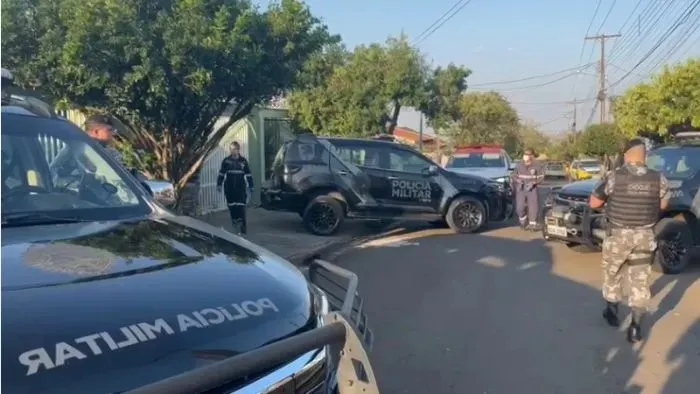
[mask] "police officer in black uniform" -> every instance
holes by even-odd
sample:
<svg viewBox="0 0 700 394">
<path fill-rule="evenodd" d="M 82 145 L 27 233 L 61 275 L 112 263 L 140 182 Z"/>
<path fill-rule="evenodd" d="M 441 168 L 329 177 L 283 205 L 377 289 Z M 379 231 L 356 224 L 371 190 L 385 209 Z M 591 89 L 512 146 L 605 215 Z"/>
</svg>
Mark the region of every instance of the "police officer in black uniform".
<svg viewBox="0 0 700 394">
<path fill-rule="evenodd" d="M 235 140 L 230 147 L 230 155 L 222 161 L 217 180 L 217 190 L 221 191 L 223 184 L 223 189 L 230 213 L 230 215 L 234 228 L 242 234 L 247 234 L 246 211 L 246 206 L 248 202 L 248 197 L 253 195 L 253 181 L 248 162 L 244 157 L 240 155 L 240 144 Z"/>
</svg>

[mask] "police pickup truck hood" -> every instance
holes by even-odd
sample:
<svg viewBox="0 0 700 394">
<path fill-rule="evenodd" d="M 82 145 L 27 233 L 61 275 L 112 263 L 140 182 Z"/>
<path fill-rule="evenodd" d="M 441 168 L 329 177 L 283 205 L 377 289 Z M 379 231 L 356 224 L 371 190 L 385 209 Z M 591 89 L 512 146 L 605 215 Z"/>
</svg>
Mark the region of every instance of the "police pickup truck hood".
<svg viewBox="0 0 700 394">
<path fill-rule="evenodd" d="M 587 180 L 581 181 L 571 183 L 564 186 L 559 189 L 558 192 L 570 195 L 587 196 L 591 194 L 595 187 L 600 181 L 596 179 L 591 179 Z"/>
<path fill-rule="evenodd" d="M 453 168 L 447 168 L 446 170 L 461 174 L 465 174 L 474 175 L 490 179 L 494 179 L 509 176 L 509 171 L 505 168 Z"/>
<path fill-rule="evenodd" d="M 2 229 L 2 391 L 10 393 L 118 393 L 259 347 L 265 344 L 316 327 L 310 291 L 304 276 L 294 267 L 280 258 L 240 238 L 190 218 L 171 216 L 131 221 L 53 225 Z"/>
</svg>

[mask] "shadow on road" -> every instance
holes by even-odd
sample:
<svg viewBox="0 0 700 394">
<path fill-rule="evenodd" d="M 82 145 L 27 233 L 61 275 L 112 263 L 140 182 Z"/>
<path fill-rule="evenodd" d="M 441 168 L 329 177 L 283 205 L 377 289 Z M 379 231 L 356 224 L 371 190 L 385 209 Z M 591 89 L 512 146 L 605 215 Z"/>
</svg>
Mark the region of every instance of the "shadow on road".
<svg viewBox="0 0 700 394">
<path fill-rule="evenodd" d="M 370 320 L 377 339 L 372 356 L 383 392 L 390 393 L 556 393 L 660 393 L 659 388 L 664 384 L 664 394 L 695 392 L 697 388 L 700 320 L 677 340 L 669 354 L 657 357 L 662 365 L 678 365 L 677 369 L 666 372 L 669 378 L 655 383 L 658 387 L 647 387 L 632 380 L 659 372 L 640 370 L 640 366 L 651 353 L 642 354 L 645 345 L 633 347 L 625 341 L 623 331 L 607 327 L 601 318 L 602 304 L 600 289 L 558 275 L 551 246 L 538 238 L 519 240 L 488 235 L 453 236 L 448 230 L 426 229 L 416 232 L 395 232 L 390 239 L 373 241 L 340 257 L 340 264 L 358 273 Z M 661 303 L 660 312 L 671 310 L 696 278 L 696 273 L 673 277 L 662 277 L 657 287 L 672 279 L 678 281 Z"/>
</svg>

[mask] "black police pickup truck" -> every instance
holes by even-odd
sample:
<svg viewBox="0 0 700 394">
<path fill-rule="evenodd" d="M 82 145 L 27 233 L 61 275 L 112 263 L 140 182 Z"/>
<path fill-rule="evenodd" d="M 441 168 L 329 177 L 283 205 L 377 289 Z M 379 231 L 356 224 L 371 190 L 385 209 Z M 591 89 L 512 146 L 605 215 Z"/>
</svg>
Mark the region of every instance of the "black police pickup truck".
<svg viewBox="0 0 700 394">
<path fill-rule="evenodd" d="M 491 221 L 503 221 L 509 219 L 513 213 L 512 193 L 508 182 L 488 179 L 475 175 L 459 174 L 443 169 L 419 152 L 405 145 L 374 139 L 319 138 L 310 134 L 302 134 L 282 146 L 274 161 L 270 177 L 262 189 L 262 207 L 269 210 L 283 210 L 299 213 L 308 231 L 318 235 L 329 235 L 336 232 L 345 218 L 370 219 L 393 219 L 397 218 L 432 221 L 443 220 L 456 232 L 469 233 L 480 230 Z"/>
<path fill-rule="evenodd" d="M 17 394 L 61 393 L 72 394 L 117 393 L 283 393 L 378 392 L 366 351 L 371 338 L 356 290 L 357 276 L 323 261 L 315 261 L 301 271 L 278 256 L 239 237 L 189 217 L 176 216 L 157 203 L 135 179 L 74 124 L 41 111 L 20 97 L 4 96 L 2 108 L 2 392 Z"/>
<path fill-rule="evenodd" d="M 669 181 L 670 196 L 669 207 L 655 227 L 659 246 L 655 255 L 655 267 L 665 273 L 672 274 L 680 273 L 691 261 L 694 248 L 700 244 L 700 207 L 694 206 L 700 203 L 700 199 L 696 198 L 700 184 L 700 132 L 686 132 L 676 134 L 671 143 L 657 146 L 649 151 L 647 157 L 647 166 L 663 173 Z M 599 180 L 588 180 L 572 183 L 552 191 L 545 201 L 543 235 L 545 239 L 563 241 L 570 245 L 585 245 L 593 249 L 599 249 L 606 235 L 606 223 L 604 217 L 604 208 L 595 211 L 588 207 L 588 198 Z"/>
</svg>

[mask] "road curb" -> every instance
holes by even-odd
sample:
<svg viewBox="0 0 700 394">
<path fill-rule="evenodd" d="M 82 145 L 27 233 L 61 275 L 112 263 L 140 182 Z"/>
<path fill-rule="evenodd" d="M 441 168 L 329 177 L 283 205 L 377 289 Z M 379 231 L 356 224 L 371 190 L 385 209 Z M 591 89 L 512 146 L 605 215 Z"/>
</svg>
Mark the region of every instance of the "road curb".
<svg viewBox="0 0 700 394">
<path fill-rule="evenodd" d="M 285 257 L 287 260 L 295 265 L 304 265 L 314 259 L 332 259 L 337 256 L 345 250 L 359 244 L 383 237 L 396 230 L 403 227 L 403 222 L 392 223 L 380 228 L 376 233 L 366 234 L 351 237 L 333 240 L 313 248 L 298 252 Z"/>
</svg>

